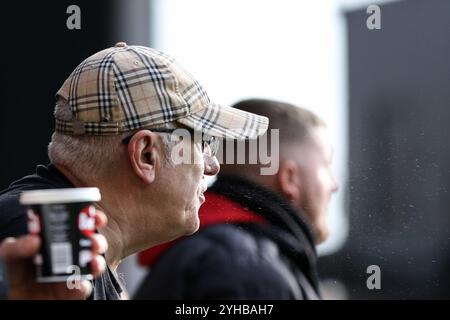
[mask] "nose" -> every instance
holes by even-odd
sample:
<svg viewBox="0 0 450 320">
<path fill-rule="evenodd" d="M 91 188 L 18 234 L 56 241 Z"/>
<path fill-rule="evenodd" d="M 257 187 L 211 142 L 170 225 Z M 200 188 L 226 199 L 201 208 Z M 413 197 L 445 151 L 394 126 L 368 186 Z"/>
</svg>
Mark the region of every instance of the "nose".
<svg viewBox="0 0 450 320">
<path fill-rule="evenodd" d="M 204 174 L 206 175 L 213 176 L 217 175 L 220 170 L 220 165 L 216 157 L 212 157 L 204 155 Z"/>
</svg>

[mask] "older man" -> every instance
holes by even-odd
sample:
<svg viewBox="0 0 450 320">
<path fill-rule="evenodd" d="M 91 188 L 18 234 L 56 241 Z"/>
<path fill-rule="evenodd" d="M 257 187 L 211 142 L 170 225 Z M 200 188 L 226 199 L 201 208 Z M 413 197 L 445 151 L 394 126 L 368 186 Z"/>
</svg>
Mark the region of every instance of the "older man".
<svg viewBox="0 0 450 320">
<path fill-rule="evenodd" d="M 215 175 L 220 169 L 214 153 L 217 138 L 248 139 L 262 135 L 267 128 L 268 119 L 235 109 L 211 103 L 206 93 L 197 81 L 168 55 L 150 48 L 119 43 L 89 57 L 76 68 L 58 92 L 55 112 L 56 126 L 48 151 L 51 164 L 47 166 L 38 166 L 35 174 L 18 180 L 0 194 L 0 239 L 5 239 L 0 248 L 0 255 L 5 261 L 10 286 L 9 293 L 11 298 L 79 298 L 89 295 L 94 299 L 120 299 L 122 290 L 113 272 L 121 260 L 133 253 L 180 236 L 194 233 L 199 227 L 198 210 L 204 200 L 203 193 L 206 189 L 204 175 Z M 92 288 L 88 282 L 76 290 L 70 290 L 63 284 L 39 284 L 34 282 L 30 257 L 39 249 L 39 239 L 32 236 L 17 237 L 27 233 L 25 212 L 18 202 L 19 193 L 24 190 L 94 186 L 101 190 L 102 199 L 98 204 L 99 211 L 97 223 L 101 235 L 96 235 L 93 240 L 94 257 L 92 261 L 93 273 L 98 276 Z M 201 140 L 185 139 L 182 134 L 172 134 L 182 129 L 183 132 L 202 134 Z M 186 154 L 202 161 L 177 161 L 186 158 Z M 105 251 L 106 264 L 102 258 Z"/>
<path fill-rule="evenodd" d="M 325 124 L 312 112 L 289 104 L 276 101 L 252 99 L 240 102 L 233 107 L 267 116 L 270 121 L 268 136 L 279 134 L 279 150 L 276 145 L 268 145 L 272 153 L 279 151 L 279 165 L 273 166 L 277 171 L 270 174 L 262 174 L 269 164 L 263 164 L 261 160 L 255 164 L 251 164 L 249 150 L 246 155 L 246 165 L 236 164 L 238 157 L 235 153 L 240 148 L 226 149 L 226 161 L 216 182 L 206 194 L 206 202 L 200 211 L 201 230 L 194 236 L 155 247 L 141 254 L 141 263 L 151 267 L 135 298 L 146 299 L 316 299 L 320 297 L 317 278 L 315 244 L 324 241 L 329 233 L 326 222 L 327 207 L 332 194 L 338 188 L 331 171 L 332 149 L 327 137 Z M 228 163 L 230 150 L 236 155 L 234 163 Z M 263 148 L 265 139 L 260 139 L 259 149 Z"/>
</svg>

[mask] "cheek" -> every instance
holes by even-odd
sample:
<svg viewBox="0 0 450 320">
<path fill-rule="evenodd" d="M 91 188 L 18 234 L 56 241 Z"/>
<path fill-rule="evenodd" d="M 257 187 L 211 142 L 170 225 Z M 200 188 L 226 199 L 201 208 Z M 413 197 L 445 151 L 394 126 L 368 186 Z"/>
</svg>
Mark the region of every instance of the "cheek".
<svg viewBox="0 0 450 320">
<path fill-rule="evenodd" d="M 330 175 L 328 168 L 320 168 L 317 172 L 317 192 L 324 196 L 328 196 L 331 193 L 332 189 L 333 181 Z"/>
<path fill-rule="evenodd" d="M 304 177 L 303 181 L 303 185 L 300 199 L 306 213 L 310 215 L 313 220 L 317 220 L 326 207 L 328 202 L 329 194 L 327 191 L 328 179 L 326 170 L 317 167 L 315 168 L 310 168 L 307 177 Z"/>
<path fill-rule="evenodd" d="M 174 183 L 178 185 L 177 187 L 181 189 L 183 196 L 189 203 L 196 199 L 202 183 L 203 175 L 203 167 L 200 165 L 189 165 L 185 169 L 183 173 L 185 178 Z"/>
</svg>

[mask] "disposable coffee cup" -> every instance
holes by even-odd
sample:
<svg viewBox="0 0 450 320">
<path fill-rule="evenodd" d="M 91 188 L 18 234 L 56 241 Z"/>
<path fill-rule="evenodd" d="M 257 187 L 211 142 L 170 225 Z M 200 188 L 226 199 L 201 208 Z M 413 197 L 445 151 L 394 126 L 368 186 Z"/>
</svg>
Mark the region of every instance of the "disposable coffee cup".
<svg viewBox="0 0 450 320">
<path fill-rule="evenodd" d="M 40 250 L 34 258 L 34 263 L 36 267 L 36 282 L 64 282 L 76 276 L 81 280 L 85 279 L 93 280 L 90 264 L 92 259 L 92 245 L 91 236 L 96 232 L 95 223 L 95 209 L 94 204 L 101 199 L 99 188 L 67 188 L 65 189 L 50 189 L 27 191 L 22 192 L 20 198 L 20 204 L 27 206 L 28 228 L 30 234 L 38 235 L 41 240 Z"/>
</svg>

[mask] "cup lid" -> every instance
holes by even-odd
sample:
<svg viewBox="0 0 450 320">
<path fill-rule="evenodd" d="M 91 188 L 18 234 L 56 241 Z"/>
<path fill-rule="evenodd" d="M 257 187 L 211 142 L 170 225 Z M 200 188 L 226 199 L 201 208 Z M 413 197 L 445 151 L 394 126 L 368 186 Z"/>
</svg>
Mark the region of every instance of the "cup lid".
<svg viewBox="0 0 450 320">
<path fill-rule="evenodd" d="M 61 189 L 45 189 L 37 190 L 23 191 L 20 196 L 20 203 L 25 205 L 40 204 L 63 203 L 86 202 L 93 202 L 98 201 L 102 198 L 100 192 L 98 188 L 63 188 Z"/>
</svg>

